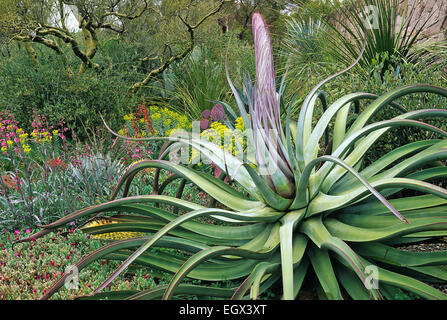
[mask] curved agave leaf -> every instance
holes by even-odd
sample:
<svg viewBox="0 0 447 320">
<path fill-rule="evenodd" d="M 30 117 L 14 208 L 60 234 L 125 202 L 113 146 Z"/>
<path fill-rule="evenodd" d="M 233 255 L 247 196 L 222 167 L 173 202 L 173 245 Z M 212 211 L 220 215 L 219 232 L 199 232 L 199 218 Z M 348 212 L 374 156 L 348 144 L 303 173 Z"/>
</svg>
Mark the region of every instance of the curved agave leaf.
<svg viewBox="0 0 447 320">
<path fill-rule="evenodd" d="M 293 231 L 296 225 L 304 218 L 306 212 L 305 208 L 300 210 L 291 211 L 281 218 L 280 237 L 281 262 L 283 285 L 283 299 L 290 300 L 294 298 L 294 286 L 293 265 L 301 260 L 307 243 L 306 239 L 302 237 L 293 237 Z M 296 248 L 301 251 L 300 257 L 298 261 L 294 261 L 293 248 Z"/>
<path fill-rule="evenodd" d="M 362 113 L 355 121 L 347 132 L 346 136 L 349 136 L 362 128 L 371 118 L 375 114 L 382 108 L 391 102 L 395 101 L 397 99 L 406 95 L 420 92 L 437 94 L 442 96 L 447 97 L 447 90 L 442 88 L 431 85 L 415 84 L 417 85 L 410 85 L 399 88 L 385 94 L 378 98 L 365 109 Z"/>
<path fill-rule="evenodd" d="M 367 126 L 347 138 L 332 154 L 332 156 L 343 159 L 348 164 L 352 166 L 357 163 L 373 143 L 383 134 L 392 127 L 398 127 L 405 126 L 422 128 L 441 135 L 442 136 L 447 137 L 447 132 L 425 123 L 419 121 L 406 119 L 392 119 L 378 122 Z M 325 163 L 320 168 L 311 181 L 312 191 L 313 195 L 318 189 L 327 190 L 346 172 L 344 168 L 331 170 L 333 165 Z M 350 147 L 365 135 L 368 135 L 362 141 L 362 143 L 352 151 L 348 157 L 343 156 Z"/>
</svg>

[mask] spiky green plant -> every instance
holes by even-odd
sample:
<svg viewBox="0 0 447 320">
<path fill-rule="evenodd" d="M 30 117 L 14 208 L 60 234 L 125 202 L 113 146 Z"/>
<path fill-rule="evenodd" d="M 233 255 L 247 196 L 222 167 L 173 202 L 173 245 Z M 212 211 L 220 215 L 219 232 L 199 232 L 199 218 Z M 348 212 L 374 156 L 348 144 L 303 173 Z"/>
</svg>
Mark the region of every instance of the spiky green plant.
<svg viewBox="0 0 447 320">
<path fill-rule="evenodd" d="M 418 5 L 411 5 L 408 1 L 390 0 L 373 0 L 353 1 L 349 0 L 344 8 L 337 11 L 340 17 L 339 21 L 329 21 L 325 24 L 334 31 L 334 35 L 328 38 L 326 44 L 329 50 L 329 55 L 337 61 L 347 64 L 358 56 L 362 46 L 362 34 L 366 27 L 367 42 L 364 54 L 358 65 L 365 70 L 370 71 L 372 63 L 381 57 L 385 58 L 383 72 L 391 65 L 395 68 L 400 64 L 406 63 L 421 64 L 426 66 L 435 63 L 440 60 L 435 58 L 433 53 L 439 51 L 445 44 L 445 40 L 435 41 L 422 41 L 424 31 L 433 25 L 431 19 L 433 14 L 415 23 Z"/>
<path fill-rule="evenodd" d="M 201 140 L 196 136 L 165 138 L 173 143 L 163 151 L 159 160 L 142 161 L 129 167 L 121 179 L 112 201 L 80 210 L 46 226 L 28 240 L 42 235 L 76 218 L 118 212 L 116 223 L 83 229 L 93 234 L 123 231 L 148 232 L 148 236 L 112 242 L 82 259 L 76 266 L 81 269 L 93 261 L 106 258 L 123 260 L 122 265 L 94 293 L 93 298 L 108 296 L 102 290 L 132 263 L 172 272 L 174 276 L 168 285 L 141 292 L 123 292 L 112 296 L 133 299 L 164 299 L 194 295 L 199 297 L 256 298 L 276 284 L 282 284 L 282 299 L 296 299 L 306 277 L 315 276 L 317 289 L 330 299 L 343 299 L 342 288 L 354 299 L 380 299 L 394 288 L 400 288 L 427 299 L 446 299 L 446 295 L 429 285 L 425 281 L 444 282 L 447 278 L 447 271 L 441 266 L 447 263 L 447 252 L 412 252 L 402 250 L 397 246 L 416 243 L 447 235 L 447 190 L 428 181 L 445 178 L 447 171 L 444 160 L 447 156 L 447 133 L 419 120 L 434 117 L 447 117 L 447 110 L 431 109 L 408 112 L 395 101 L 400 97 L 416 93 L 430 93 L 447 97 L 447 90 L 429 85 L 413 85 L 397 89 L 381 96 L 360 92 L 343 96 L 328 106 L 316 125 L 312 127 L 312 115 L 318 101 L 327 102 L 319 89 L 328 79 L 312 90 L 303 103 L 298 121 L 287 118 L 285 124 L 280 121 L 280 98 L 275 89 L 275 75 L 270 37 L 263 17 L 257 13 L 252 16 L 256 62 L 256 90 L 249 102 L 249 117 L 229 78 L 247 133 L 247 140 L 253 147 L 253 154 L 247 150 L 243 159 L 234 156 L 212 142 Z M 389 129 L 413 126 L 433 133 L 434 138 L 408 144 L 397 148 L 366 167 L 362 167 L 362 159 L 370 147 Z M 185 165 L 162 160 L 171 150 L 186 145 L 193 147 L 227 174 L 232 184 Z M 148 168 L 171 171 L 172 175 L 159 186 L 157 175 L 154 195 L 128 196 L 128 188 L 137 172 Z M 221 205 L 205 207 L 181 198 L 185 181 L 191 182 L 214 198 Z M 395 107 L 403 113 L 393 119 L 369 123 L 370 118 L 382 108 Z M 182 180 L 176 197 L 162 195 L 164 187 L 176 179 Z M 331 149 L 321 145 L 320 140 L 330 126 L 332 133 Z M 43 298 L 48 298 L 63 285 L 69 275 L 64 275 Z M 226 280 L 239 284 L 232 288 L 216 287 L 211 283 Z M 352 118 L 349 111 L 358 104 L 363 111 Z M 201 285 L 181 281 L 185 279 L 201 279 Z M 158 255 L 151 251 L 152 247 L 170 248 L 176 250 L 158 250 Z M 176 215 L 167 209 L 180 210 Z M 123 187 L 122 197 L 115 199 Z M 183 255 L 174 254 L 179 249 Z"/>
</svg>

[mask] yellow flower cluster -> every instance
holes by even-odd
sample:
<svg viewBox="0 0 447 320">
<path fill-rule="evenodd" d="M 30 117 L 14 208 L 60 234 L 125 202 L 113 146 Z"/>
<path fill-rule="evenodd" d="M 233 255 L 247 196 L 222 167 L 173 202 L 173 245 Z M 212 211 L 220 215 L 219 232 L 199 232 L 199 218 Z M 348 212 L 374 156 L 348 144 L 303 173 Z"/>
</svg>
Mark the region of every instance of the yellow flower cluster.
<svg viewBox="0 0 447 320">
<path fill-rule="evenodd" d="M 169 136 L 172 132 L 172 130 L 179 129 L 190 130 L 192 126 L 191 122 L 190 122 L 186 116 L 178 113 L 167 108 L 159 107 L 155 106 L 151 106 L 150 111 L 152 120 L 156 121 L 161 120 L 162 124 L 166 127 L 170 127 L 165 133 L 164 131 L 164 136 Z M 153 123 L 153 126 L 156 127 L 155 123 Z"/>
<path fill-rule="evenodd" d="M 182 129 L 186 130 L 190 130 L 192 126 L 191 122 L 189 121 L 187 117 L 165 107 L 151 106 L 148 109 L 150 116 L 151 126 L 154 131 L 151 133 L 147 132 L 146 128 L 143 128 L 140 132 L 141 136 L 153 135 L 168 136 L 175 130 Z M 122 118 L 127 122 L 131 122 L 137 119 L 134 113 L 129 113 Z M 126 135 L 127 131 L 126 129 L 119 129 L 118 134 L 122 135 Z M 140 124 L 144 124 L 147 120 L 141 117 L 138 121 Z"/>
<path fill-rule="evenodd" d="M 242 117 L 238 117 L 235 121 L 235 129 L 237 129 L 243 132 L 244 130 L 245 132 L 245 125 Z"/>
<path fill-rule="evenodd" d="M 96 239 L 113 240 L 123 240 L 131 238 L 141 237 L 145 235 L 145 233 L 139 232 L 111 232 L 109 233 L 97 234 L 91 236 Z M 86 228 L 95 227 L 103 225 L 114 224 L 118 223 L 117 221 L 105 218 L 99 218 L 101 219 L 96 219 L 88 223 L 81 228 L 82 230 Z"/>
<path fill-rule="evenodd" d="M 34 140 L 35 141 L 40 143 L 45 142 L 51 142 L 53 138 L 53 134 L 47 131 L 38 132 L 37 130 L 33 130 L 35 131 L 31 132 L 31 136 Z M 56 133 L 57 136 L 57 131 Z M 54 130 L 56 131 L 58 130 Z"/>
<path fill-rule="evenodd" d="M 135 118 L 133 114 L 134 113 L 129 113 L 131 114 L 124 115 L 124 117 L 123 117 L 125 121 L 131 121 Z"/>
<path fill-rule="evenodd" d="M 2 147 L 0 149 L 1 152 L 4 153 L 16 143 L 21 145 L 25 153 L 27 154 L 31 151 L 31 147 L 30 146 L 27 142 L 28 134 L 24 132 L 24 130 L 18 127 L 15 131 L 15 137 L 19 138 L 18 142 L 17 140 L 12 140 L 10 139 L 6 140 L 6 145 L 2 143 Z M 6 130 L 11 129 L 12 126 L 8 126 Z"/>
<path fill-rule="evenodd" d="M 244 134 L 245 128 L 244 123 L 241 117 L 236 119 L 235 125 L 235 129 L 233 131 L 225 125 L 220 122 L 215 122 L 211 123 L 210 128 L 202 132 L 201 136 L 208 140 L 221 146 L 221 148 L 225 150 L 235 156 L 240 155 L 240 148 L 245 151 L 246 143 L 244 140 Z M 200 154 L 196 149 L 192 149 L 191 162 Z"/>
</svg>

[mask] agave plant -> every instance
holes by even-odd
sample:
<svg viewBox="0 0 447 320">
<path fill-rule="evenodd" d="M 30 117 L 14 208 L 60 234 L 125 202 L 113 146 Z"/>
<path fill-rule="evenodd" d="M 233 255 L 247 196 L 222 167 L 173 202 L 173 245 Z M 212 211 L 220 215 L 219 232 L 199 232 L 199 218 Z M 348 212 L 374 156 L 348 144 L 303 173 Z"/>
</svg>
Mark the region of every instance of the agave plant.
<svg viewBox="0 0 447 320">
<path fill-rule="evenodd" d="M 312 278 L 323 296 L 330 299 L 344 299 L 346 293 L 354 299 L 380 299 L 394 288 L 400 288 L 427 299 L 446 299 L 445 294 L 426 283 L 447 281 L 447 271 L 441 266 L 447 263 L 447 252 L 414 252 L 402 250 L 400 246 L 417 243 L 447 235 L 447 190 L 428 181 L 445 178 L 447 169 L 443 162 L 447 155 L 447 132 L 419 120 L 434 117 L 447 117 L 447 110 L 429 109 L 408 112 L 395 101 L 403 96 L 415 93 L 430 93 L 447 97 L 447 90 L 429 85 L 413 85 L 397 89 L 381 96 L 360 92 L 343 96 L 328 106 L 313 128 L 311 119 L 318 102 L 327 103 L 320 87 L 335 76 L 320 83 L 306 98 L 296 121 L 288 117 L 285 122 L 280 122 L 280 99 L 275 86 L 275 74 L 270 37 L 263 17 L 257 13 L 252 18 L 256 63 L 256 89 L 249 103 L 249 115 L 227 75 L 245 124 L 247 141 L 255 147 L 242 158 L 235 156 L 213 143 L 195 136 L 164 138 L 172 144 L 163 150 L 158 160 L 146 160 L 130 166 L 121 178 L 111 201 L 77 211 L 49 225 L 27 240 L 40 236 L 76 218 L 112 213 L 115 223 L 83 228 L 85 232 L 96 234 L 124 231 L 145 232 L 146 236 L 112 242 L 83 258 L 76 266 L 81 269 L 96 259 L 120 259 L 123 264 L 92 294 L 93 299 L 109 295 L 103 289 L 131 264 L 143 265 L 173 273 L 170 284 L 144 291 L 115 293 L 111 297 L 133 299 L 166 299 L 191 295 L 202 297 L 211 296 L 236 299 L 257 298 L 268 289 L 280 284 L 283 299 L 295 299 L 303 286 L 304 279 Z M 371 146 L 389 129 L 411 126 L 432 132 L 435 138 L 411 143 L 397 148 L 366 167 L 362 167 L 362 160 Z M 181 164 L 163 160 L 171 151 L 182 146 L 193 147 L 222 170 L 233 183 L 228 184 L 187 164 Z M 153 195 L 129 196 L 128 190 L 133 178 L 140 171 L 149 168 L 175 173 L 160 185 L 157 176 Z M 181 198 L 185 181 L 191 182 L 211 196 L 220 205 L 205 207 Z M 397 108 L 402 114 L 392 119 L 370 123 L 370 118 L 383 108 Z M 182 180 L 176 197 L 162 194 L 164 187 L 176 179 Z M 42 298 L 49 298 L 68 278 L 67 273 Z M 232 288 L 214 286 L 213 282 L 230 280 L 235 284 Z M 331 129 L 331 148 L 323 144 L 323 135 Z M 353 105 L 363 111 L 350 121 L 349 115 Z M 154 247 L 176 250 L 159 250 L 157 256 L 150 250 Z M 201 285 L 194 284 L 186 279 L 201 279 Z M 167 209 L 180 210 L 178 215 Z M 244 92 L 254 89 L 245 87 Z M 183 254 L 174 254 L 179 249 Z"/>
<path fill-rule="evenodd" d="M 434 57 L 440 48 L 445 45 L 445 41 L 420 41 L 423 37 L 423 32 L 431 26 L 430 22 L 433 14 L 415 23 L 418 5 L 411 5 L 408 1 L 390 0 L 366 0 L 362 1 L 349 1 L 343 9 L 338 11 L 343 21 L 329 21 L 325 24 L 335 32 L 334 36 L 329 39 L 329 54 L 337 61 L 348 64 L 359 55 L 362 45 L 362 37 L 363 31 L 366 26 L 367 40 L 366 49 L 358 65 L 365 70 L 369 71 L 374 60 L 378 59 L 380 55 L 386 57 L 383 72 L 391 65 L 395 68 L 400 64 L 407 63 L 430 65 L 439 60 Z"/>
</svg>

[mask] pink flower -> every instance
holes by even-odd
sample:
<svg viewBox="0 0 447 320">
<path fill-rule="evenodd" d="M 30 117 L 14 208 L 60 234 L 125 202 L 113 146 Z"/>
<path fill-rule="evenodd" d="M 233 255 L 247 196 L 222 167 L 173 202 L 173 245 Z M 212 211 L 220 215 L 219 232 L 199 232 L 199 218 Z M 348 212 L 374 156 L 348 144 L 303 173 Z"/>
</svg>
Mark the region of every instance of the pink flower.
<svg viewBox="0 0 447 320">
<path fill-rule="evenodd" d="M 21 232 L 19 230 L 15 230 L 14 233 L 15 236 Z"/>
<path fill-rule="evenodd" d="M 26 232 L 27 234 L 31 232 L 32 231 L 28 228 L 27 230 L 26 228 Z"/>
</svg>

